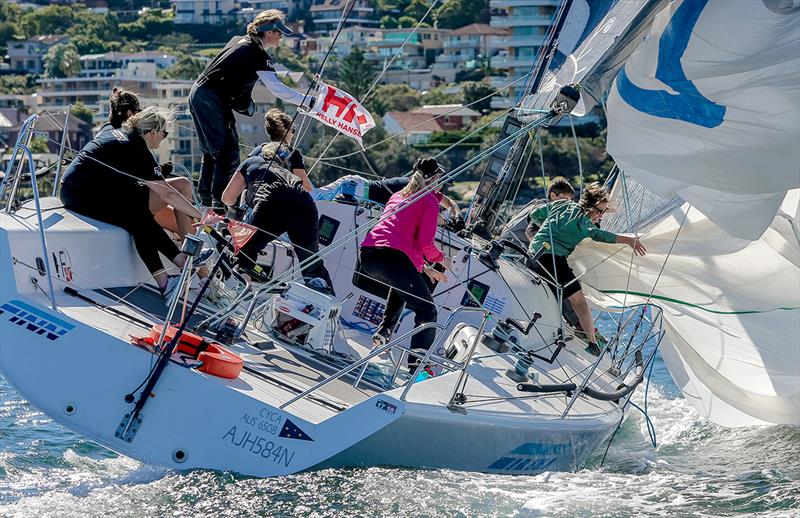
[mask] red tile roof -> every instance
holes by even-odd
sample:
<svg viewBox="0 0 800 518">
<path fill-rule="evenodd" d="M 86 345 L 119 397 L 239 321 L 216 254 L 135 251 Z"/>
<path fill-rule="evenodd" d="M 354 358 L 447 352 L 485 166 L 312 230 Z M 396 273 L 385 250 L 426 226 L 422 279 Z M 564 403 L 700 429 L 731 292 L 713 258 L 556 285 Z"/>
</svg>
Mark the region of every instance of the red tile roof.
<svg viewBox="0 0 800 518">
<path fill-rule="evenodd" d="M 386 115 L 392 117 L 405 131 L 414 132 L 430 132 L 443 131 L 437 120 L 433 119 L 431 114 L 409 112 L 389 111 Z"/>
<path fill-rule="evenodd" d="M 496 28 L 486 24 L 473 23 L 473 24 L 468 25 L 451 31 L 445 35 L 447 37 L 469 35 L 489 35 L 504 36 L 509 34 L 506 29 Z"/>
</svg>

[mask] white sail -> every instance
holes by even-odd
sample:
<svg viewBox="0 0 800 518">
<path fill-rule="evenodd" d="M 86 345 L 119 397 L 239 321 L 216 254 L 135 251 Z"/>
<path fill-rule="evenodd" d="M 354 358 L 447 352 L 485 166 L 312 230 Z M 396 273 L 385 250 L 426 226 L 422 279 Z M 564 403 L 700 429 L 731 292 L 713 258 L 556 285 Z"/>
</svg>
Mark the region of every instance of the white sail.
<svg viewBox="0 0 800 518">
<path fill-rule="evenodd" d="M 577 248 L 569 260 L 577 272 L 585 272 L 580 278 L 589 298 L 606 308 L 649 300 L 663 308 L 667 333 L 660 350 L 676 383 L 701 414 L 718 423 L 731 426 L 767 423 L 800 425 L 800 253 L 796 217 L 800 190 L 793 190 L 787 196 L 782 209 L 760 240 L 752 241 L 730 236 L 696 209 L 685 203 L 645 233 L 648 255 L 632 259 L 629 247 L 613 254 L 620 246 L 586 242 Z"/>
<path fill-rule="evenodd" d="M 681 196 L 731 235 L 757 240 L 772 221 L 788 190 L 800 186 L 800 29 L 800 4 L 797 0 L 780 2 L 772 0 L 676 0 L 656 16 L 646 40 L 636 49 L 616 79 L 608 97 L 608 150 L 622 169 L 661 197 Z"/>
</svg>

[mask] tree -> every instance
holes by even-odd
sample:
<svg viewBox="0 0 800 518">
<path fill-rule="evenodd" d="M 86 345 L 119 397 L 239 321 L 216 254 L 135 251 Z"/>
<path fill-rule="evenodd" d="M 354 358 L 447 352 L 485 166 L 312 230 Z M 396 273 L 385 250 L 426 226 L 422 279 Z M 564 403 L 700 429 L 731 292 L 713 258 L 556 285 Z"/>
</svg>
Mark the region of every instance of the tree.
<svg viewBox="0 0 800 518">
<path fill-rule="evenodd" d="M 490 95 L 494 92 L 494 90 L 488 81 L 481 81 L 479 82 L 467 82 L 463 83 L 463 104 L 466 105 L 476 102 L 476 104 L 469 106 L 475 110 L 481 112 L 487 111 L 491 109 L 491 99 Z"/>
<path fill-rule="evenodd" d="M 29 74 L 27 75 L 0 75 L 0 94 L 27 95 L 34 93 L 36 88 L 36 76 Z"/>
<path fill-rule="evenodd" d="M 338 67 L 337 84 L 338 85 L 357 99 L 361 99 L 371 84 L 375 76 L 375 72 L 374 65 L 370 62 L 365 60 L 364 53 L 360 48 L 354 47 L 351 54 L 342 59 Z"/>
<path fill-rule="evenodd" d="M 430 2 L 426 0 L 411 0 L 407 7 L 403 10 L 403 14 L 406 16 L 416 20 L 417 21 L 422 20 L 425 15 L 430 7 Z"/>
<path fill-rule="evenodd" d="M 459 28 L 474 23 L 488 23 L 490 18 L 489 4 L 489 0 L 445 0 L 436 11 L 436 18 L 438 22 L 438 27 L 452 29 Z"/>
<path fill-rule="evenodd" d="M 203 70 L 206 64 L 201 60 L 192 56 L 184 54 L 179 57 L 175 63 L 159 74 L 166 79 L 178 79 L 193 80 L 197 78 Z"/>
<path fill-rule="evenodd" d="M 117 50 L 122 46 L 119 41 L 119 22 L 113 13 L 102 14 L 79 8 L 80 22 L 75 24 L 66 31 L 71 37 L 71 42 L 75 47 L 80 55 L 100 53 Z"/>
<path fill-rule="evenodd" d="M 62 78 L 77 75 L 80 70 L 79 54 L 72 44 L 56 44 L 50 48 L 44 57 L 45 72 L 46 76 L 53 78 Z"/>
<path fill-rule="evenodd" d="M 368 102 L 368 106 L 373 115 L 382 116 L 389 111 L 408 111 L 422 104 L 422 96 L 418 91 L 404 84 L 388 84 L 377 87 Z"/>
<path fill-rule="evenodd" d="M 73 116 L 90 124 L 93 125 L 94 119 L 94 114 L 92 110 L 85 106 L 82 102 L 79 101 L 73 105 L 70 111 L 71 116 Z"/>
<path fill-rule="evenodd" d="M 398 22 L 396 18 L 392 16 L 388 15 L 381 16 L 380 23 L 382 28 L 389 29 L 398 28 Z"/>
<path fill-rule="evenodd" d="M 51 5 L 44 7 L 29 11 L 22 15 L 19 24 L 22 33 L 28 38 L 42 34 L 63 34 L 76 23 L 76 19 L 80 19 L 79 12 L 86 11 L 85 6 L 78 7 L 74 7 L 63 5 Z"/>
<path fill-rule="evenodd" d="M 398 26 L 401 28 L 412 28 L 417 25 L 418 20 L 412 17 L 406 16 L 401 16 L 398 20 Z"/>
<path fill-rule="evenodd" d="M 424 104 L 452 104 L 460 102 L 462 100 L 460 96 L 455 94 L 445 93 L 441 87 L 430 90 L 424 93 L 422 100 Z"/>
</svg>

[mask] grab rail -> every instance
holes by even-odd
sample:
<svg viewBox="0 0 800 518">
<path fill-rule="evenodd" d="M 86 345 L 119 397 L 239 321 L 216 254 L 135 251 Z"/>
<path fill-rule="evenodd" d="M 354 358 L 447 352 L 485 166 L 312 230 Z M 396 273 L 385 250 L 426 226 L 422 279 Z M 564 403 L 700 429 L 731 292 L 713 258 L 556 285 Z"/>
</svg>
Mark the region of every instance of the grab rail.
<svg viewBox="0 0 800 518">
<path fill-rule="evenodd" d="M 6 205 L 6 210 L 10 210 L 13 205 L 22 174 L 23 163 L 27 160 L 33 193 L 43 259 L 52 309 L 57 310 L 57 306 L 51 273 L 48 249 L 43 221 L 38 185 L 34 161 L 29 146 L 33 133 L 33 129 L 38 116 L 34 114 L 27 119 L 23 124 L 15 146 L 11 154 L 11 159 L 8 166 L 6 176 L 0 186 L 0 199 L 9 179 L 8 175 L 12 168 L 15 157 L 21 152 L 20 160 L 11 187 Z"/>
<path fill-rule="evenodd" d="M 280 410 L 311 394 L 331 382 L 339 378 L 358 367 L 365 366 L 373 358 L 393 348 L 398 347 L 399 342 L 423 330 L 432 328 L 441 331 L 449 328 L 456 315 L 461 312 L 481 312 L 484 316 L 482 327 L 491 315 L 491 311 L 480 308 L 461 306 L 453 311 L 444 324 L 433 322 L 424 323 L 382 346 L 372 350 L 368 355 L 336 372 L 303 392 L 295 396 L 279 406 Z M 412 376 L 399 399 L 404 401 L 413 384 L 418 371 L 427 363 L 431 362 L 440 363 L 431 359 L 437 341 L 441 336 L 436 338 L 423 356 L 409 351 L 409 354 L 423 357 L 419 366 Z M 471 359 L 478 340 L 477 335 L 470 354 L 460 370 L 465 371 Z"/>
</svg>

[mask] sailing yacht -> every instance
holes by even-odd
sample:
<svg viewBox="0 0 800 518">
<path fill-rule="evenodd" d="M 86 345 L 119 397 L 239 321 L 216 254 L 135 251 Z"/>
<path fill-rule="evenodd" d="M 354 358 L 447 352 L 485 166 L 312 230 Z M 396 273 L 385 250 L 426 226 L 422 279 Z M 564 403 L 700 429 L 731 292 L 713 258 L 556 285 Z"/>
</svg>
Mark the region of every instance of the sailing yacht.
<svg viewBox="0 0 800 518">
<path fill-rule="evenodd" d="M 663 339 L 667 363 L 685 394 L 698 398 L 714 420 L 798 423 L 797 398 L 798 261 L 792 261 L 797 241 L 796 181 L 785 169 L 798 163 L 797 147 L 775 154 L 776 177 L 764 194 L 737 174 L 730 184 L 720 180 L 707 146 L 686 157 L 699 181 L 680 177 L 667 187 L 654 185 L 642 171 L 668 175 L 670 161 L 653 151 L 670 135 L 763 154 L 768 141 L 751 138 L 764 126 L 726 119 L 737 110 L 701 109 L 704 119 L 671 115 L 698 111 L 664 109 L 665 103 L 706 98 L 705 108 L 731 101 L 692 73 L 690 60 L 707 60 L 708 35 L 731 36 L 713 21 L 742 15 L 774 45 L 768 60 L 742 59 L 755 37 L 742 38 L 743 52 L 719 55 L 718 72 L 771 76 L 765 87 L 781 91 L 781 109 L 798 109 L 798 10 L 797 2 L 752 2 L 748 13 L 726 13 L 721 2 L 640 0 L 617 2 L 574 0 L 560 8 L 527 95 L 507 122 L 495 147 L 444 176 L 447 181 L 490 154 L 466 232 L 443 227 L 436 239 L 456 265 L 433 294 L 439 313 L 434 344 L 421 360 L 436 374 L 402 372 L 409 337 L 420 329 L 404 318 L 391 341 L 373 350 L 370 337 L 383 311 L 383 288 L 356 274 L 359 238 L 380 218 L 380 207 L 347 198 L 319 203 L 321 253 L 334 281 L 336 297 L 308 288 L 300 278 L 300 266 L 288 244 L 276 242 L 259 258 L 268 278 L 259 286 L 226 270 L 226 251 L 219 254 L 212 272 L 229 276 L 214 303 L 189 289 L 191 260 L 181 273 L 184 289 L 165 306 L 123 230 L 64 210 L 57 198 L 40 196 L 34 180 L 32 200 L 18 200 L 21 182 L 36 177 L 25 142 L 35 129 L 36 115 L 26 120 L 0 191 L 0 369 L 21 394 L 57 422 L 125 456 L 176 469 L 215 469 L 255 476 L 273 476 L 329 467 L 386 465 L 521 474 L 580 468 L 626 418 L 632 398 Z M 615 313 L 615 328 L 599 358 L 585 351 L 586 343 L 561 314 L 560 296 L 530 270 L 526 250 L 510 241 L 491 240 L 531 131 L 565 117 L 587 113 L 609 88 L 609 146 L 622 168 L 614 190 L 624 228 L 659 240 L 649 263 L 624 257 L 620 246 L 592 251 L 582 245 L 572 261 L 594 303 Z M 746 236 L 730 236 L 710 204 L 699 203 L 712 176 L 720 193 L 744 195 L 773 217 L 754 218 Z M 726 279 L 719 271 L 736 263 L 719 259 L 738 253 L 761 268 Z M 773 304 L 745 305 L 772 274 Z M 709 302 L 673 295 L 703 279 Z M 765 119 L 796 140 L 798 131 L 772 111 Z M 676 65 L 655 66 L 668 52 L 684 52 Z M 625 145 L 619 127 L 638 132 L 636 146 Z M 771 324 L 775 341 L 762 343 L 756 330 Z M 219 234 L 209 225 L 199 237 L 217 246 Z M 520 381 L 508 376 L 522 362 L 529 379 Z M 762 87 L 742 80 L 742 89 Z M 680 248 L 687 233 L 692 247 Z"/>
</svg>

